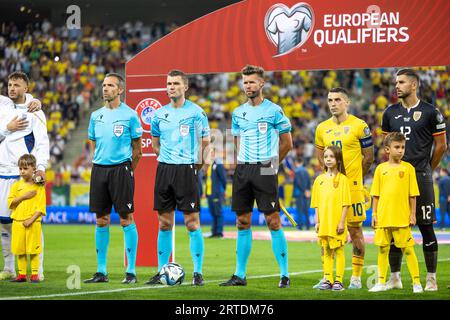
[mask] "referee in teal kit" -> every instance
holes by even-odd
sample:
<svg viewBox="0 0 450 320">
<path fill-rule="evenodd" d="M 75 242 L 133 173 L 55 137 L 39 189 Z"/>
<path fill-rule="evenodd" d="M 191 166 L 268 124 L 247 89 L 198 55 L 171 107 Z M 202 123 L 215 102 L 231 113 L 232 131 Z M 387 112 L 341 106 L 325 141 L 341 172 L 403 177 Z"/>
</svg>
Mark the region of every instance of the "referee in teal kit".
<svg viewBox="0 0 450 320">
<path fill-rule="evenodd" d="M 89 211 L 97 214 L 95 239 L 97 256 L 97 271 L 92 278 L 84 281 L 84 283 L 95 283 L 108 282 L 107 269 L 107 256 L 110 234 L 109 228 L 110 222 L 110 215 L 113 204 L 120 217 L 120 224 L 123 228 L 127 260 L 128 264 L 125 277 L 121 283 L 128 284 L 137 283 L 135 266 L 138 240 L 138 233 L 133 219 L 134 205 L 134 177 L 133 173 L 142 155 L 141 144 L 142 128 L 137 113 L 119 99 L 124 90 L 124 80 L 119 74 L 110 73 L 105 76 L 102 86 L 105 105 L 91 114 L 88 132 L 88 137 L 94 145 L 94 155 L 90 186 Z"/>
<path fill-rule="evenodd" d="M 278 184 L 277 169 L 279 164 L 292 148 L 291 125 L 289 119 L 285 116 L 281 107 L 264 98 L 262 92 L 264 85 L 264 70 L 260 67 L 248 65 L 242 70 L 243 80 L 243 85 L 248 101 L 234 110 L 232 117 L 232 130 L 238 150 L 237 166 L 233 176 L 232 211 L 236 211 L 238 231 L 236 249 L 236 271 L 228 281 L 220 284 L 220 286 L 246 286 L 246 268 L 252 245 L 251 221 L 254 202 L 256 199 L 258 210 L 264 213 L 267 225 L 270 230 L 272 239 L 272 248 L 280 269 L 280 277 L 279 288 L 286 288 L 290 286 L 290 281 L 288 271 L 288 251 L 287 242 L 281 224 L 279 211 Z"/>
<path fill-rule="evenodd" d="M 172 230 L 174 223 L 174 212 L 176 208 L 183 212 L 185 224 L 189 232 L 190 242 L 190 250 L 194 266 L 192 282 L 193 286 L 202 286 L 204 282 L 202 272 L 204 252 L 204 242 L 201 230 L 199 214 L 200 208 L 200 198 L 198 190 L 198 173 L 203 165 L 204 160 L 210 140 L 210 130 L 206 113 L 197 105 L 185 98 L 185 94 L 188 88 L 188 78 L 181 70 L 171 70 L 167 76 L 167 94 L 170 99 L 170 103 L 157 110 L 152 118 L 151 129 L 153 150 L 158 156 L 158 162 L 154 192 L 154 210 L 158 211 L 159 229 L 157 244 L 158 258 L 158 272 L 146 283 L 152 285 L 161 284 L 159 272 L 164 264 L 168 263 L 172 250 Z"/>
</svg>

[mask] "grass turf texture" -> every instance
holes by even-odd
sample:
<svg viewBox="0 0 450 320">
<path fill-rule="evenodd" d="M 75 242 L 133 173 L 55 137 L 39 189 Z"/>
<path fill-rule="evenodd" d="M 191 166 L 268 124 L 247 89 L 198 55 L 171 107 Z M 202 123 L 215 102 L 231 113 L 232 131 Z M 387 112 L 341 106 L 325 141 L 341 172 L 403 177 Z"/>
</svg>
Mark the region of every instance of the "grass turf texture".
<svg viewBox="0 0 450 320">
<path fill-rule="evenodd" d="M 84 284 L 82 280 L 90 278 L 96 270 L 96 260 L 94 236 L 95 225 L 44 225 L 45 238 L 45 281 L 37 284 L 29 283 L 11 283 L 7 281 L 0 281 L 0 299 L 19 297 L 33 299 L 84 299 L 88 300 L 109 299 L 121 299 L 206 300 L 210 299 L 221 300 L 266 300 L 314 300 L 327 299 L 364 300 L 380 299 L 392 300 L 415 299 L 419 300 L 436 299 L 450 299 L 450 290 L 446 288 L 450 281 L 450 245 L 439 245 L 438 283 L 439 292 L 425 292 L 421 294 L 413 294 L 410 278 L 404 258 L 402 268 L 402 277 L 404 289 L 378 293 L 368 293 L 367 280 L 376 280 L 374 273 L 377 256 L 377 248 L 371 244 L 367 245 L 366 250 L 365 268 L 362 276 L 363 290 L 346 290 L 342 292 L 323 292 L 311 288 L 322 276 L 319 246 L 314 242 L 289 242 L 289 268 L 291 275 L 291 288 L 285 289 L 276 288 L 279 281 L 278 268 L 271 247 L 271 242 L 254 240 L 247 271 L 248 287 L 219 287 L 218 283 L 229 279 L 235 270 L 235 239 L 205 239 L 205 257 L 203 271 L 205 279 L 205 287 L 191 287 L 193 267 L 189 250 L 189 238 L 185 226 L 177 226 L 176 235 L 176 261 L 184 267 L 186 274 L 185 282 L 182 286 L 168 287 L 144 285 L 148 278 L 156 273 L 156 267 L 137 267 L 138 284 L 126 285 L 120 283 L 124 277 L 123 256 L 123 233 L 120 226 L 112 226 L 108 258 L 109 283 L 95 284 Z M 67 279 L 72 275 L 67 272 L 67 268 L 72 265 L 79 266 L 81 273 L 81 289 L 67 289 Z M 351 243 L 345 246 L 346 260 L 346 268 L 344 284 L 347 289 L 351 274 Z M 416 245 L 415 250 L 418 257 L 422 285 L 425 286 L 426 272 L 421 245 Z M 266 230 L 266 228 L 256 227 L 252 230 Z M 209 226 L 204 226 L 203 231 L 209 231 Z M 232 227 L 226 227 L 229 231 L 236 230 Z"/>
</svg>

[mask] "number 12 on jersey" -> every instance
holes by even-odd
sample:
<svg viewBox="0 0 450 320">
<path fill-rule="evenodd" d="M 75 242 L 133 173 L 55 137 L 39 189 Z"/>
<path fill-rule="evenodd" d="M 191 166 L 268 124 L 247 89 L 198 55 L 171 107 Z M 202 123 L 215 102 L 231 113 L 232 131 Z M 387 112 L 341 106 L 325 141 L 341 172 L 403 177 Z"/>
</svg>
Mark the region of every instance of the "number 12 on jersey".
<svg viewBox="0 0 450 320">
<path fill-rule="evenodd" d="M 409 140 L 409 135 L 411 132 L 411 127 L 409 126 L 401 126 L 400 129 L 401 133 L 404 134 L 406 140 Z"/>
</svg>

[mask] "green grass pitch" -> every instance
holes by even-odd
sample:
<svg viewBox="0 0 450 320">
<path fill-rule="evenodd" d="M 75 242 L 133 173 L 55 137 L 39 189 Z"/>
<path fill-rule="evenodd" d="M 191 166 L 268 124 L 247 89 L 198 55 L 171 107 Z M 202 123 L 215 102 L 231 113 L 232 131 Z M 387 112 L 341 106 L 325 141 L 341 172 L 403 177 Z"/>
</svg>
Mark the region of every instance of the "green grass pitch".
<svg viewBox="0 0 450 320">
<path fill-rule="evenodd" d="M 371 244 L 367 245 L 365 267 L 362 278 L 364 290 L 346 290 L 342 292 L 322 292 L 311 288 L 321 277 L 320 249 L 316 242 L 289 242 L 289 268 L 291 275 L 291 288 L 285 289 L 276 288 L 279 280 L 278 267 L 272 252 L 270 241 L 254 240 L 247 271 L 248 287 L 219 287 L 218 283 L 229 278 L 235 270 L 235 239 L 205 239 L 205 254 L 204 267 L 205 287 L 190 287 L 193 268 L 189 250 L 189 238 L 184 226 L 177 226 L 176 235 L 176 261 L 184 267 L 186 272 L 185 283 L 181 286 L 170 287 L 160 286 L 152 287 L 144 284 L 156 271 L 156 267 L 137 267 L 137 274 L 139 282 L 133 285 L 124 285 L 120 283 L 124 276 L 123 257 L 123 233 L 119 226 L 112 226 L 108 260 L 109 283 L 95 284 L 85 284 L 81 281 L 88 278 L 96 271 L 96 261 L 93 225 L 44 225 L 45 241 L 45 281 L 39 284 L 0 282 L 0 299 L 20 298 L 25 299 L 83 299 L 90 300 L 116 299 L 210 300 L 323 300 L 335 299 L 356 300 L 409 300 L 413 299 L 425 300 L 429 299 L 450 300 L 450 289 L 446 289 L 450 282 L 450 245 L 440 245 L 439 250 L 438 279 L 439 291 L 413 294 L 410 277 L 404 260 L 402 268 L 403 290 L 395 290 L 379 293 L 368 293 L 367 282 L 375 281 L 376 247 Z M 351 273 L 351 244 L 346 244 L 346 262 L 345 284 L 347 288 Z M 419 260 L 422 284 L 425 285 L 426 271 L 421 246 L 417 245 L 415 249 Z M 68 288 L 77 283 L 76 273 L 68 273 L 70 265 L 80 270 L 80 288 Z M 204 226 L 203 231 L 209 231 L 209 226 Z M 227 231 L 236 230 L 232 227 L 226 227 Z M 254 226 L 253 230 L 266 230 Z"/>
</svg>

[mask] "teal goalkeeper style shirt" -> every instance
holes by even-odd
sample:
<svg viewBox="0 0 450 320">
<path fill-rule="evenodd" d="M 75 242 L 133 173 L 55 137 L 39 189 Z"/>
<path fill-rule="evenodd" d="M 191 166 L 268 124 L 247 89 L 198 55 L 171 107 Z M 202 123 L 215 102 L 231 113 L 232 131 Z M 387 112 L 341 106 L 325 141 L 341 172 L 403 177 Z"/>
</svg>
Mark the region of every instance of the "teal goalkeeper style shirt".
<svg viewBox="0 0 450 320">
<path fill-rule="evenodd" d="M 140 121 L 136 112 L 122 102 L 119 107 L 115 109 L 110 109 L 103 107 L 95 111 L 91 114 L 88 132 L 88 138 L 96 142 L 96 146 L 94 154 L 93 163 L 103 165 L 116 165 L 127 161 L 131 161 L 132 155 L 132 140 L 142 136 L 142 127 Z"/>
<path fill-rule="evenodd" d="M 191 164 L 198 163 L 198 155 L 201 139 L 210 135 L 210 130 L 207 116 L 203 109 L 194 103 L 186 99 L 184 105 L 178 108 L 174 108 L 170 103 L 156 110 L 151 123 L 151 136 L 160 138 L 160 153 L 157 159 L 159 162 L 171 164 Z"/>
<path fill-rule="evenodd" d="M 270 160 L 279 156 L 279 135 L 286 133 L 291 131 L 291 125 L 289 120 L 285 115 L 281 107 L 264 98 L 262 103 L 256 107 L 246 103 L 235 109 L 232 115 L 232 135 L 240 137 L 240 147 L 238 153 L 238 162 L 262 162 Z"/>
</svg>

